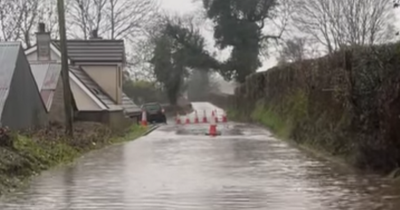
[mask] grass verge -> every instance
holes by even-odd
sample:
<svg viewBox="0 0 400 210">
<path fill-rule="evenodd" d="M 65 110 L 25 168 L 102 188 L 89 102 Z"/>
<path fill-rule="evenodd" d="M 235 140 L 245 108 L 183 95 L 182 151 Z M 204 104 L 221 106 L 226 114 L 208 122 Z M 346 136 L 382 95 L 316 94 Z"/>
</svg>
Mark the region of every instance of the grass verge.
<svg viewBox="0 0 400 210">
<path fill-rule="evenodd" d="M 0 146 L 0 196 L 7 194 L 18 188 L 23 186 L 31 177 L 36 175 L 43 171 L 58 165 L 71 162 L 85 153 L 94 150 L 103 148 L 106 146 L 133 140 L 143 135 L 148 130 L 139 126 L 133 126 L 122 132 L 114 132 L 107 127 L 103 125 L 91 123 L 84 123 L 78 126 L 74 133 L 74 139 L 66 138 L 63 134 L 63 128 L 60 126 L 54 126 L 47 129 L 33 132 L 25 133 L 7 132 L 0 135 L 0 142 L 2 146 Z"/>
<path fill-rule="evenodd" d="M 313 116 L 309 115 L 309 110 L 307 98 L 300 91 L 289 97 L 285 98 L 284 103 L 275 104 L 270 102 L 259 101 L 252 110 L 247 111 L 235 109 L 228 109 L 228 117 L 238 121 L 255 123 L 267 128 L 278 138 L 287 142 L 301 150 L 319 159 L 324 159 L 348 169 L 353 170 L 352 164 L 354 159 L 350 137 L 344 132 L 346 127 L 349 127 L 349 121 L 345 112 L 339 120 L 334 121 L 327 117 L 332 115 L 321 110 L 321 114 Z"/>
</svg>

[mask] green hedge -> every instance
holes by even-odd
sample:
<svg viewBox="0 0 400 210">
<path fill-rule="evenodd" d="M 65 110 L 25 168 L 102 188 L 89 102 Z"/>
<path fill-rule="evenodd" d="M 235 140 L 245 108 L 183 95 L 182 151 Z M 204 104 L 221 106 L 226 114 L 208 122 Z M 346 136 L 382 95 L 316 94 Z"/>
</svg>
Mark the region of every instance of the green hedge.
<svg viewBox="0 0 400 210">
<path fill-rule="evenodd" d="M 51 128 L 30 133 L 21 134 L 14 132 L 8 132 L 0 136 L 3 141 L 7 139 L 11 140 L 12 145 L 0 146 L 0 196 L 22 185 L 26 179 L 43 171 L 57 165 L 70 162 L 84 153 L 92 150 L 101 148 L 108 145 L 136 139 L 145 133 L 146 129 L 136 126 L 130 128 L 122 133 L 115 133 L 105 126 L 97 124 L 83 127 L 82 129 L 76 129 L 75 134 L 73 139 L 65 138 L 62 128 Z"/>
<path fill-rule="evenodd" d="M 237 119 L 260 122 L 273 130 L 283 138 L 289 138 L 298 143 L 310 145 L 318 149 L 333 155 L 340 155 L 359 168 L 368 169 L 386 173 L 397 167 L 400 163 L 400 69 L 400 44 L 349 48 L 328 56 L 313 60 L 307 60 L 275 67 L 264 72 L 253 74 L 236 90 L 233 105 L 229 108 L 231 116 Z"/>
</svg>

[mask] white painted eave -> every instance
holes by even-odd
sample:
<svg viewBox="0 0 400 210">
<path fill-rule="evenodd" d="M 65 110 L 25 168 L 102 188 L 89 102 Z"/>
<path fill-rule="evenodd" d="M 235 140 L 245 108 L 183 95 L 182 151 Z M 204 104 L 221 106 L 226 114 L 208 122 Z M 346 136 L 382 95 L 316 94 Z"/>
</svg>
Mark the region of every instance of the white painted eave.
<svg viewBox="0 0 400 210">
<path fill-rule="evenodd" d="M 56 55 L 60 57 L 60 61 L 61 60 L 61 56 L 62 56 L 60 51 L 56 48 L 58 47 L 55 47 L 53 43 L 50 43 L 50 48 Z M 25 51 L 25 55 L 29 55 L 37 51 L 37 46 L 35 46 L 30 48 L 26 50 Z M 71 62 L 69 58 L 68 60 L 68 64 L 72 63 Z"/>
</svg>

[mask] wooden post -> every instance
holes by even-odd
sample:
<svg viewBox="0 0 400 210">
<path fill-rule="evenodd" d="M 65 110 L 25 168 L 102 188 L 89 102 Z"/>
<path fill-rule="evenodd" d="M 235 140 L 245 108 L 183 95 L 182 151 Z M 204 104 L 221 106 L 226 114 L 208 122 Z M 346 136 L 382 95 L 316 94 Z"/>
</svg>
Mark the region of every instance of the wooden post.
<svg viewBox="0 0 400 210">
<path fill-rule="evenodd" d="M 69 80 L 68 55 L 67 50 L 66 40 L 65 17 L 64 0 L 57 0 L 58 15 L 59 21 L 59 31 L 60 39 L 61 57 L 62 72 L 63 88 L 64 102 L 65 110 L 65 117 L 66 121 L 65 124 L 66 128 L 65 132 L 69 137 L 73 137 L 73 116 L 72 101 L 72 97 L 70 85 Z"/>
</svg>

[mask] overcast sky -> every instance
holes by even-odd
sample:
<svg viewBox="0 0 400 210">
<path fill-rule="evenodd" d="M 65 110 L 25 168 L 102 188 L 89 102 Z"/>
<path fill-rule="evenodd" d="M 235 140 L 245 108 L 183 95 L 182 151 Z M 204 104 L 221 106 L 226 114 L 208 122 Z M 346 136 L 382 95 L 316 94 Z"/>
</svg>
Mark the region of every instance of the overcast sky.
<svg viewBox="0 0 400 210">
<path fill-rule="evenodd" d="M 171 11 L 182 13 L 187 13 L 196 10 L 197 7 L 200 6 L 199 4 L 191 2 L 193 1 L 191 0 L 161 0 L 162 6 L 165 9 Z"/>
<path fill-rule="evenodd" d="M 200 0 L 196 1 L 190 0 L 160 0 L 161 2 L 162 8 L 168 12 L 181 14 L 181 15 L 193 13 L 201 9 L 202 7 L 202 1 Z M 201 32 L 206 39 L 209 45 L 208 47 L 211 52 L 214 49 L 213 44 L 214 46 L 213 39 L 213 32 L 209 30 L 210 29 L 211 25 L 210 23 L 204 23 L 206 24 L 202 27 L 205 28 L 209 28 L 205 29 Z M 267 69 L 275 65 L 276 64 L 276 60 L 274 58 L 270 58 L 265 61 L 263 61 L 263 65 L 258 71 L 266 70 Z M 229 51 L 225 50 L 224 52 L 220 52 L 220 56 L 221 58 L 225 58 L 229 56 Z"/>
<path fill-rule="evenodd" d="M 202 8 L 202 0 L 197 0 L 195 4 L 194 2 L 193 4 L 194 0 L 160 0 L 162 5 L 163 9 L 169 12 L 183 14 L 193 13 Z M 261 57 L 261 59 L 264 59 L 262 67 L 258 69 L 258 71 L 262 71 L 274 66 L 276 64 L 276 60 L 274 56 L 271 56 L 267 58 Z M 203 35 L 206 39 L 208 41 L 209 45 L 208 47 L 210 51 L 215 50 L 213 41 L 213 35 L 212 31 L 208 30 L 203 30 Z M 395 13 L 396 19 L 395 23 L 396 22 L 398 22 L 399 24 L 396 25 L 397 30 L 400 30 L 400 10 Z M 225 58 L 229 56 L 229 52 L 230 51 L 226 52 L 227 51 L 220 53 L 222 57 L 224 57 Z M 211 28 L 211 24 L 210 23 L 208 24 L 204 24 L 208 26 L 207 28 Z M 400 35 L 397 39 L 395 40 L 400 40 Z"/>
</svg>

